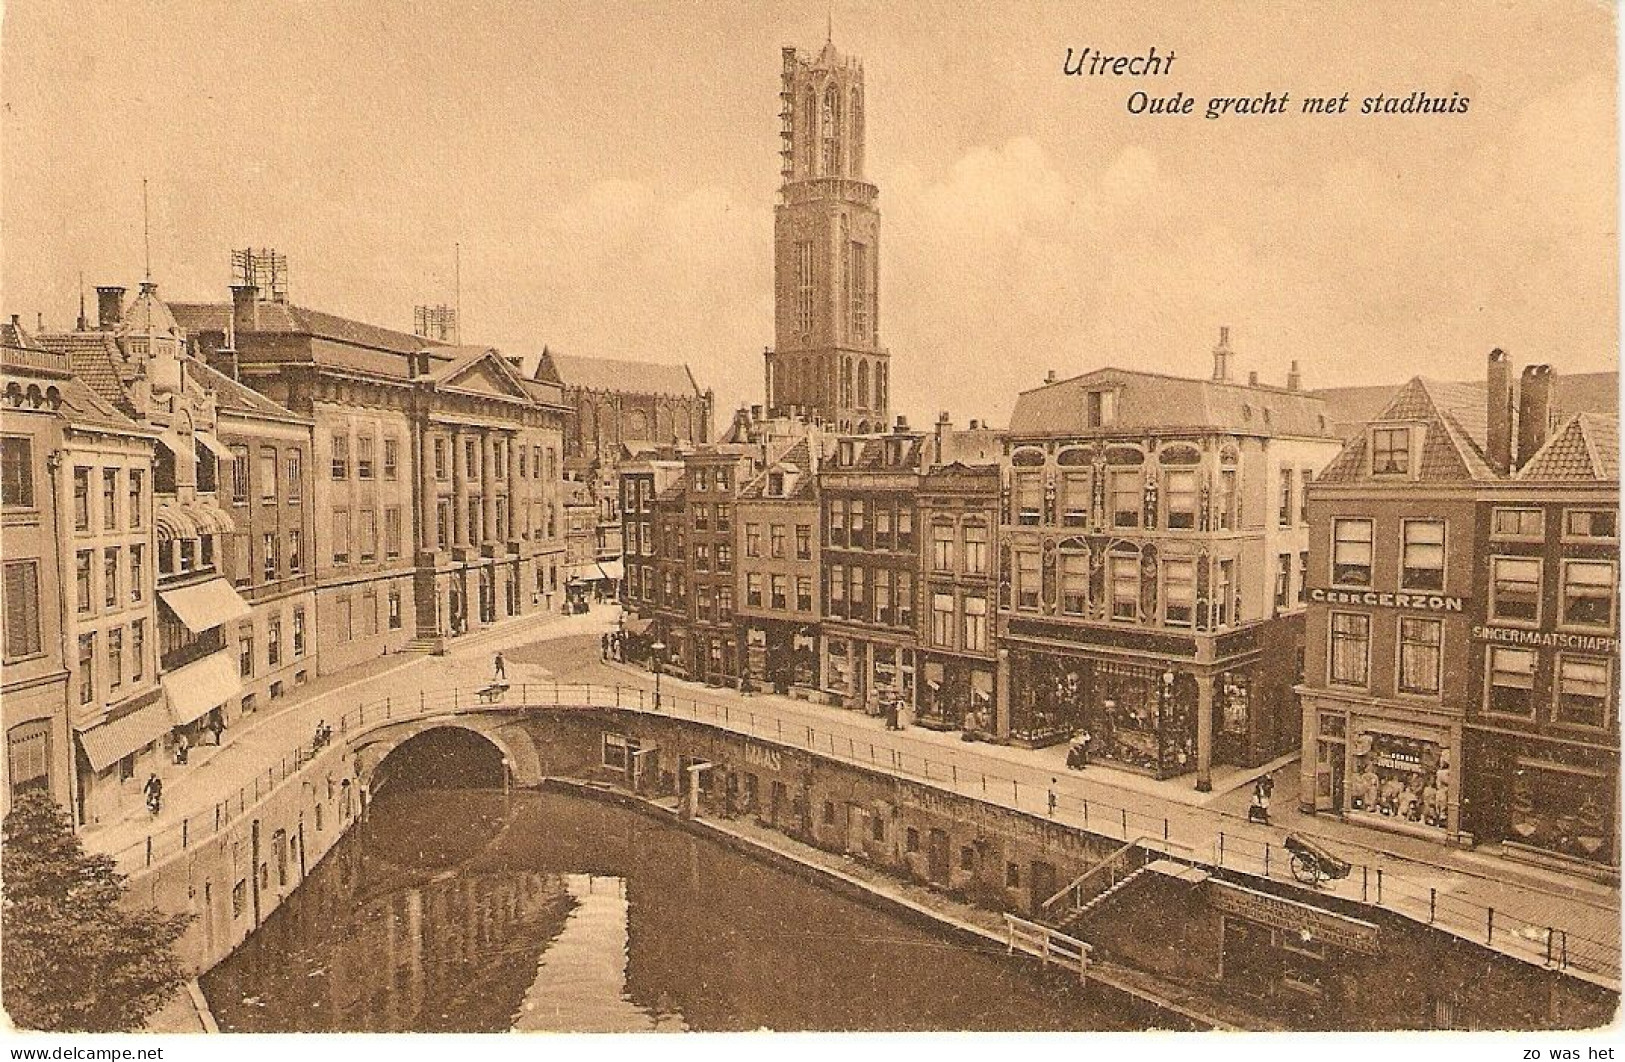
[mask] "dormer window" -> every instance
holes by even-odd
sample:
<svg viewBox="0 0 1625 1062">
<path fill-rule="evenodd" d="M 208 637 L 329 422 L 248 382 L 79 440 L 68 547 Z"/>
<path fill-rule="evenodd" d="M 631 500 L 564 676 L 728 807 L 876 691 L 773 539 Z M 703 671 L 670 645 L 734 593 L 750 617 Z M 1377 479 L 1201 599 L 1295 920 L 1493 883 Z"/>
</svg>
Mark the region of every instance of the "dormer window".
<svg viewBox="0 0 1625 1062">
<path fill-rule="evenodd" d="M 1371 471 L 1374 476 L 1390 475 L 1407 476 L 1411 473 L 1411 430 L 1407 427 L 1372 428 L 1371 439 Z"/>
<path fill-rule="evenodd" d="M 1115 393 L 1111 391 L 1090 391 L 1086 397 L 1086 422 L 1088 428 L 1099 428 L 1111 424 L 1114 419 L 1115 407 Z"/>
</svg>

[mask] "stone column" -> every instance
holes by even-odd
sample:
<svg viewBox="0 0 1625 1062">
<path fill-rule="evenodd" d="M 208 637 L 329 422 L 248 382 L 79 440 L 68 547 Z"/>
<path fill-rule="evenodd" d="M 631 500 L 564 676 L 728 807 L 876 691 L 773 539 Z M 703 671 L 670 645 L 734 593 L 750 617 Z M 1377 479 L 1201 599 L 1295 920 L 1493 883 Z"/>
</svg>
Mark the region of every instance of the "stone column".
<svg viewBox="0 0 1625 1062">
<path fill-rule="evenodd" d="M 453 481 L 453 510 L 451 522 L 454 546 L 464 550 L 470 545 L 469 530 L 466 523 L 469 493 L 468 488 L 468 478 L 471 470 L 465 467 L 465 448 L 466 432 L 454 428 L 451 432 L 451 465 Z"/>
<path fill-rule="evenodd" d="M 417 503 L 417 547 L 423 551 L 432 552 L 444 546 L 438 541 L 435 514 L 437 490 L 430 459 L 429 424 L 425 419 L 413 422 L 413 478 Z"/>
<path fill-rule="evenodd" d="M 496 504 L 496 483 L 495 468 L 496 432 L 485 430 L 480 433 L 480 450 L 481 469 L 480 473 L 482 509 L 482 540 L 489 543 L 494 541 L 496 537 L 495 514 Z"/>
<path fill-rule="evenodd" d="M 1213 739 L 1213 700 L 1211 675 L 1196 674 L 1197 694 L 1197 777 L 1194 789 L 1199 792 L 1210 792 L 1212 788 L 1211 775 L 1211 763 Z"/>
</svg>

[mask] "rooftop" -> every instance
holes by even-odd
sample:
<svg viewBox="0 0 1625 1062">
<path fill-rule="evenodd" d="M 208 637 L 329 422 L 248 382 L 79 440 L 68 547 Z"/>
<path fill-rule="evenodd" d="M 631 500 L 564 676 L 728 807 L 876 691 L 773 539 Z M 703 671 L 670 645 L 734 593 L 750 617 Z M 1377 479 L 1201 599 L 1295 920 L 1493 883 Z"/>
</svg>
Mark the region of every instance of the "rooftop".
<svg viewBox="0 0 1625 1062">
<path fill-rule="evenodd" d="M 1205 429 L 1264 436 L 1327 436 L 1331 433 L 1324 401 L 1306 392 L 1105 367 L 1083 375 L 1046 384 L 1019 394 L 1009 429 L 1014 436 L 1181 429 Z M 1090 426 L 1088 393 L 1106 390 L 1115 393 L 1116 408 L 1109 424 Z"/>
</svg>

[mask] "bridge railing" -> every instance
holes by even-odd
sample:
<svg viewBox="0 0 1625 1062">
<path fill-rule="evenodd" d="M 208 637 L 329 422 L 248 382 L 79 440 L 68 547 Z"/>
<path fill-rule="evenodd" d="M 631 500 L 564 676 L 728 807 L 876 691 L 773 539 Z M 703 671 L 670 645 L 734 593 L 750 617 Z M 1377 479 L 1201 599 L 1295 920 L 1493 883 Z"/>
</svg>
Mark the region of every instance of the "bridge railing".
<svg viewBox="0 0 1625 1062">
<path fill-rule="evenodd" d="M 615 708 L 688 719 L 926 783 L 933 787 L 1033 814 L 1126 843 L 1133 841 L 1184 863 L 1305 885 L 1293 877 L 1289 853 L 1277 845 L 1222 831 L 1212 841 L 1212 851 L 1200 851 L 1174 837 L 1171 819 L 1096 800 L 1069 796 L 1048 785 L 1042 770 L 1002 775 L 900 747 L 873 731 L 847 732 L 786 720 L 780 712 L 754 710 L 748 701 L 715 701 L 680 691 L 656 695 L 644 687 L 547 682 L 511 684 L 501 700 L 489 700 L 489 686 L 422 690 L 410 698 L 387 696 L 357 703 L 330 724 L 336 740 L 392 723 L 467 711 L 518 710 L 535 707 Z M 1540 897 L 1510 894 L 1507 907 L 1484 906 L 1374 864 L 1354 863 L 1347 879 L 1317 886 L 1341 899 L 1399 912 L 1420 922 L 1557 969 L 1587 972 L 1617 985 L 1621 974 L 1616 919 L 1611 926 L 1555 926 L 1539 916 Z M 325 750 L 308 739 L 294 745 L 274 763 L 245 781 L 235 794 L 112 854 L 120 870 L 131 874 L 206 840 L 242 821 L 256 805 L 290 782 Z"/>
</svg>

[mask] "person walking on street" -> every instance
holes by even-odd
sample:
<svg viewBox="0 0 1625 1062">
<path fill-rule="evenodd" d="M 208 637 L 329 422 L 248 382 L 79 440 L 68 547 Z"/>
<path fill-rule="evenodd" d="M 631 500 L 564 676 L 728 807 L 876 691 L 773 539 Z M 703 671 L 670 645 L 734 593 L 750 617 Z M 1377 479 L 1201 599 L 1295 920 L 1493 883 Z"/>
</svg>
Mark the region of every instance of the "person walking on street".
<svg viewBox="0 0 1625 1062">
<path fill-rule="evenodd" d="M 150 775 L 143 788 L 147 805 L 151 814 L 156 816 L 161 809 L 162 793 L 162 781 L 155 773 Z"/>
<path fill-rule="evenodd" d="M 494 667 L 494 675 L 497 680 L 506 680 L 505 659 L 500 651 L 495 654 L 493 663 Z"/>
<path fill-rule="evenodd" d="M 1053 818 L 1057 808 L 1058 799 L 1055 787 L 1056 779 L 1052 777 L 1050 786 L 1047 793 L 1047 809 L 1049 817 Z"/>
</svg>

